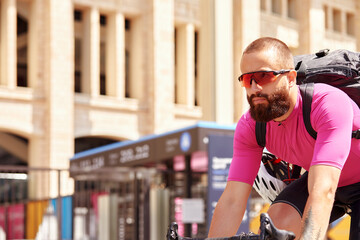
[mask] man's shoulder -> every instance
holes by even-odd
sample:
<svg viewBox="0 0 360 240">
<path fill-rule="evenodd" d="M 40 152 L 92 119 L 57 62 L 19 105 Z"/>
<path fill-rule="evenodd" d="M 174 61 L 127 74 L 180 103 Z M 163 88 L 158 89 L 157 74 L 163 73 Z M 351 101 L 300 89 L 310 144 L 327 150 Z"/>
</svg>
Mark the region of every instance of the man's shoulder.
<svg viewBox="0 0 360 240">
<path fill-rule="evenodd" d="M 249 111 L 246 111 L 239 120 L 236 127 L 234 137 L 234 142 L 239 150 L 239 146 L 241 146 L 242 151 L 245 151 L 247 149 L 258 148 L 259 146 L 257 143 L 256 139 L 255 128 L 256 122 L 251 116 Z"/>
<path fill-rule="evenodd" d="M 317 119 L 321 119 L 321 123 L 328 120 L 325 120 L 331 117 L 334 118 L 338 116 L 342 116 L 346 113 L 343 111 L 349 112 L 354 111 L 352 112 L 360 111 L 356 104 L 345 92 L 338 88 L 325 84 L 318 83 L 314 85 L 314 89 L 313 98 L 311 106 L 311 114 L 312 120 Z"/>
<path fill-rule="evenodd" d="M 328 84 L 322 83 L 318 83 L 314 84 L 314 98 L 321 97 L 325 95 L 335 95 L 339 94 L 348 97 L 347 94 L 340 89 L 336 87 L 332 86 Z"/>
<path fill-rule="evenodd" d="M 236 132 L 243 132 L 250 129 L 254 129 L 256 121 L 251 117 L 250 112 L 248 109 L 241 117 L 238 121 L 237 124 L 236 128 Z"/>
<path fill-rule="evenodd" d="M 332 103 L 336 103 L 337 106 L 339 103 L 346 104 L 350 104 L 350 106 L 352 101 L 351 99 L 345 92 L 338 88 L 327 84 L 321 83 L 316 83 L 314 86 L 314 90 L 312 104 L 313 106 L 319 104 L 327 102 L 328 104 Z"/>
<path fill-rule="evenodd" d="M 247 110 L 241 117 L 238 121 L 238 125 L 241 124 L 255 124 L 255 120 L 251 117 L 250 112 L 250 110 Z"/>
</svg>

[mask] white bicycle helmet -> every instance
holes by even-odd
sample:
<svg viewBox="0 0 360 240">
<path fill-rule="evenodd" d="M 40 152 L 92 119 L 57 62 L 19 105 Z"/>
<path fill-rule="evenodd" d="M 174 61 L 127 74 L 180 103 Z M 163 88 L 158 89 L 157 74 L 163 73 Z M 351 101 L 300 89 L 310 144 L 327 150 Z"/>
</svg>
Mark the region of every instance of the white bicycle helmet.
<svg viewBox="0 0 360 240">
<path fill-rule="evenodd" d="M 253 186 L 254 188 L 262 198 L 266 201 L 270 203 L 272 203 L 278 195 L 286 186 L 284 182 L 268 173 L 268 172 L 263 162 L 261 162 L 258 174 L 255 179 Z"/>
<path fill-rule="evenodd" d="M 270 203 L 272 203 L 278 195 L 290 182 L 294 180 L 291 175 L 292 175 L 292 170 L 287 163 L 277 158 L 269 152 L 264 151 L 258 174 L 255 179 L 253 186 L 254 188 L 263 199 Z"/>
</svg>

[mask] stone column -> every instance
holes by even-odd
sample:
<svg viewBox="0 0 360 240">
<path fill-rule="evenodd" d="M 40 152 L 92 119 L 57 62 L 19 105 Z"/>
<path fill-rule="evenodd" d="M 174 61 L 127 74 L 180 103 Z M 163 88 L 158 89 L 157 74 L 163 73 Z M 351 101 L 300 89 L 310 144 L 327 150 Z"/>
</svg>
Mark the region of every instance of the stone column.
<svg viewBox="0 0 360 240">
<path fill-rule="evenodd" d="M 215 58 L 215 41 L 214 34 L 215 36 L 214 21 L 214 16 L 215 12 L 214 8 L 215 0 L 200 0 L 200 13 L 201 21 L 202 25 L 199 34 L 199 47 L 198 78 L 199 94 L 198 101 L 199 105 L 202 109 L 203 115 L 203 119 L 209 121 L 215 121 Z"/>
<path fill-rule="evenodd" d="M 39 148 L 47 153 L 40 163 L 44 167 L 68 169 L 69 165 L 69 159 L 74 155 L 74 35 L 73 4 L 71 0 L 47 0 L 45 6 L 45 17 L 44 21 L 46 22 L 44 32 L 45 36 L 44 71 L 44 76 L 46 88 L 46 103 L 47 115 L 44 122 L 45 128 L 44 139 L 38 141 L 42 146 L 42 141 L 45 141 L 44 148 Z M 58 175 L 54 172 L 50 174 L 50 190 L 49 195 L 53 197 L 58 195 Z M 61 194 L 69 194 L 74 190 L 69 187 L 69 179 L 65 175 L 61 183 Z"/>
<path fill-rule="evenodd" d="M 272 6 L 271 8 L 272 5 L 271 0 L 264 0 L 265 2 L 265 8 L 266 8 L 265 12 L 268 14 L 270 14 L 272 11 Z M 236 4 L 235 1 L 234 4 Z"/>
<path fill-rule="evenodd" d="M 99 10 L 93 7 L 94 8 L 84 10 L 83 19 L 83 40 L 82 45 L 82 67 L 81 88 L 81 92 L 89 94 L 94 97 L 100 95 L 100 15 Z"/>
<path fill-rule="evenodd" d="M 173 111 L 174 99 L 174 1 L 152 0 L 147 3 L 147 10 L 143 17 L 144 43 L 144 56 L 145 82 L 146 96 L 142 102 L 143 107 L 146 105 L 147 112 L 145 115 L 147 119 L 142 124 L 147 124 L 146 129 L 142 129 L 146 133 L 158 133 L 166 130 L 170 128 L 174 117 Z"/>
<path fill-rule="evenodd" d="M 234 82 L 233 65 L 233 0 L 215 0 L 215 14 L 214 18 L 215 28 L 215 64 L 216 68 L 215 77 L 216 77 L 215 84 L 215 92 L 216 110 L 215 121 L 224 124 L 233 124 L 234 102 L 234 91 L 233 86 Z"/>
<path fill-rule="evenodd" d="M 33 168 L 48 167 L 49 152 L 46 143 L 46 131 L 47 125 L 45 124 L 46 112 L 46 95 L 47 84 L 44 77 L 45 61 L 45 41 L 48 17 L 45 16 L 44 5 L 43 0 L 33 0 L 30 4 L 28 40 L 28 65 L 29 87 L 33 88 L 34 98 L 37 99 L 38 104 L 34 104 L 32 116 L 35 125 L 33 134 L 28 137 L 28 150 L 27 154 L 28 160 L 28 167 Z M 49 174 L 43 171 L 29 171 L 28 176 L 28 197 L 33 200 L 45 198 L 49 196 L 49 191 L 50 187 L 49 182 Z"/>
<path fill-rule="evenodd" d="M 28 145 L 28 156 L 29 160 L 28 165 L 31 168 L 41 168 L 48 167 L 50 163 L 46 162 L 49 157 L 49 151 L 46 145 L 46 141 L 45 136 L 39 135 L 34 135 L 29 138 Z M 28 172 L 28 198 L 34 200 L 39 199 L 43 199 L 49 197 L 50 187 L 49 174 L 45 171 L 34 171 L 36 170 Z M 56 185 L 52 186 L 57 189 Z"/>
<path fill-rule="evenodd" d="M 244 112 L 249 108 L 247 102 L 245 89 L 238 83 L 237 77 L 241 74 L 240 69 L 240 63 L 243 50 L 248 46 L 251 42 L 260 37 L 261 16 L 260 7 L 260 0 L 243 1 L 239 1 L 235 0 L 233 4 L 234 8 L 233 22 L 234 22 L 233 32 L 234 34 L 233 38 L 234 44 L 234 60 L 233 64 L 234 70 L 234 83 L 233 87 L 234 89 L 234 110 L 235 112 L 234 117 L 234 121 L 237 121 Z M 266 1 L 267 5 L 267 10 L 271 11 L 270 0 Z M 249 24 L 249 19 L 251 19 L 251 24 Z"/>
<path fill-rule="evenodd" d="M 177 32 L 176 55 L 176 63 L 177 61 L 176 72 L 177 92 L 176 97 L 177 95 L 176 103 L 177 103 L 189 106 L 189 107 L 194 106 L 195 98 L 194 92 L 195 90 L 195 64 L 194 60 L 195 56 L 195 47 L 194 45 L 195 29 L 193 24 L 186 24 L 179 27 Z"/>
<path fill-rule="evenodd" d="M 17 19 L 16 0 L 0 0 L 1 7 L 1 11 L 0 32 L 1 39 L 0 54 L 1 55 L 0 62 L 0 85 L 4 85 L 11 89 L 15 88 L 17 85 Z"/>
<path fill-rule="evenodd" d="M 125 47 L 124 43 L 125 39 L 124 33 L 125 35 L 124 17 L 122 13 L 117 12 L 108 14 L 107 36 L 106 49 L 106 95 L 112 96 L 122 100 L 125 96 Z"/>
<path fill-rule="evenodd" d="M 327 13 L 327 24 L 328 28 L 327 30 L 333 31 L 334 27 L 333 18 L 333 13 L 332 9 L 333 11 L 332 7 L 328 6 L 327 5 L 326 11 L 327 11 L 326 15 Z"/>
<path fill-rule="evenodd" d="M 205 120 L 216 121 L 225 124 L 233 123 L 234 96 L 233 91 L 234 80 L 233 65 L 233 0 L 200 0 L 201 18 L 200 45 L 199 68 L 199 104 L 202 108 Z M 260 4 L 259 7 L 258 11 L 260 11 Z"/>
<path fill-rule="evenodd" d="M 347 35 L 347 25 L 346 12 L 344 10 L 340 10 L 341 18 L 340 16 L 341 20 L 341 34 L 343 35 Z"/>
<path fill-rule="evenodd" d="M 323 41 L 325 37 L 325 18 L 323 8 L 322 1 L 314 0 L 307 1 L 298 1 L 298 11 L 297 16 L 299 16 L 299 32 L 302 34 L 299 34 L 299 45 L 302 46 L 303 52 L 299 53 L 300 54 L 313 53 L 317 51 L 322 48 Z"/>
<path fill-rule="evenodd" d="M 41 32 L 41 24 L 44 24 L 40 20 L 39 16 L 41 16 L 41 0 L 33 0 L 30 4 L 30 11 L 28 25 L 29 23 L 28 40 L 28 55 L 27 59 L 28 67 L 28 86 L 32 88 L 37 88 L 37 84 L 39 83 L 38 79 L 39 67 L 39 50 L 42 43 L 40 38 Z"/>
<path fill-rule="evenodd" d="M 283 19 L 284 17 L 284 19 L 288 18 L 288 1 L 286 0 L 281 0 L 281 15 Z"/>
</svg>

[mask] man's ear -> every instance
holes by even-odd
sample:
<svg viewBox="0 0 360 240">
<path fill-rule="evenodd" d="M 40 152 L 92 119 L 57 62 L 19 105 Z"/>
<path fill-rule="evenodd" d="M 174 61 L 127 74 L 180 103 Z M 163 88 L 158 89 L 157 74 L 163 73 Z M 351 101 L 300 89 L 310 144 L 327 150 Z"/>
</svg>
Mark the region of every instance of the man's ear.
<svg viewBox="0 0 360 240">
<path fill-rule="evenodd" d="M 290 71 L 288 74 L 289 86 L 292 87 L 296 85 L 296 82 L 297 72 L 294 70 Z"/>
</svg>

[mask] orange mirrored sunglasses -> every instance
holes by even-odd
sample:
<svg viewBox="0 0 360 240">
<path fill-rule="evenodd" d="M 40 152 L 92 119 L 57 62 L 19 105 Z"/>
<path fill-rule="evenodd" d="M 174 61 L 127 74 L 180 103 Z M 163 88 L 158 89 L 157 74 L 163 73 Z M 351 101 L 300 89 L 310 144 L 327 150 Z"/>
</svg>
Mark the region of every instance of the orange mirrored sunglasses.
<svg viewBox="0 0 360 240">
<path fill-rule="evenodd" d="M 268 83 L 275 81 L 278 75 L 286 73 L 291 71 L 294 69 L 281 69 L 283 70 L 273 71 L 259 71 L 246 73 L 241 75 L 238 79 L 241 84 L 242 82 L 242 86 L 247 87 L 245 88 L 250 88 L 253 80 L 258 84 L 261 86 L 262 86 Z"/>
</svg>

